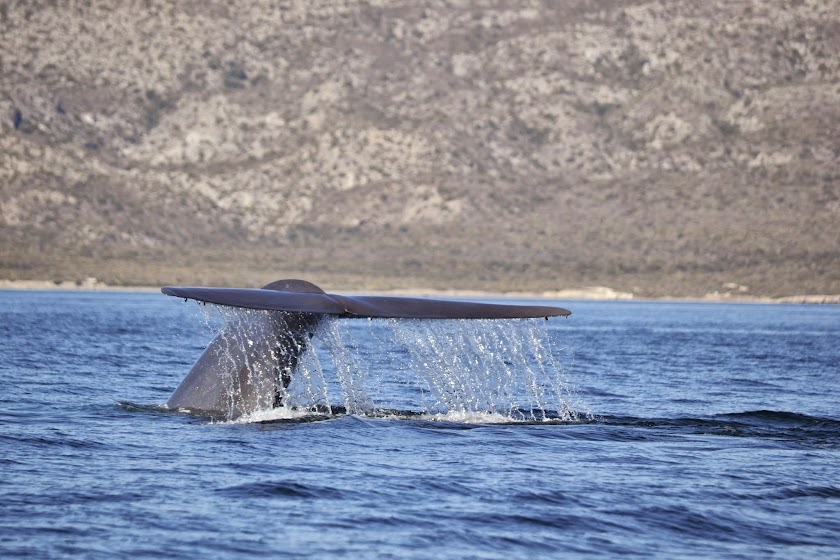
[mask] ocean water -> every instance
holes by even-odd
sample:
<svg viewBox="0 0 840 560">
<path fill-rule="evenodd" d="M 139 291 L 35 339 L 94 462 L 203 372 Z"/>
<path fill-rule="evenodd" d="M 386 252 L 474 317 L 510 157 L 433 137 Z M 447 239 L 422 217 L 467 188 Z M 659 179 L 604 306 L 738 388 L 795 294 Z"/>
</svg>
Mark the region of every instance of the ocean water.
<svg viewBox="0 0 840 560">
<path fill-rule="evenodd" d="M 501 558 L 573 557 L 840 558 L 840 306 L 557 301 L 574 312 L 570 318 L 509 325 L 343 320 L 331 326 L 307 364 L 323 374 L 322 393 L 333 407 L 332 414 L 283 415 L 227 421 L 165 410 L 162 406 L 219 327 L 217 319 L 197 305 L 156 294 L 0 291 L 0 557 L 178 557 Z M 434 392 L 435 382 L 459 379 L 455 390 Z M 365 394 L 347 401 L 348 386 Z M 542 417 L 517 411 L 544 410 Z"/>
</svg>

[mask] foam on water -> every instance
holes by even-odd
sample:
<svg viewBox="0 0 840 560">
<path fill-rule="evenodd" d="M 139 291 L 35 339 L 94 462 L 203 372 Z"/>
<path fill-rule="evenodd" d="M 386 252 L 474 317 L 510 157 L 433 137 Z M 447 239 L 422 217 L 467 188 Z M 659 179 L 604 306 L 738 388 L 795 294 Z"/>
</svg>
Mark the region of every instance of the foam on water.
<svg viewBox="0 0 840 560">
<path fill-rule="evenodd" d="M 496 412 L 474 412 L 452 411 L 445 413 L 428 413 L 419 415 L 418 419 L 422 420 L 449 423 L 482 424 L 508 424 L 514 421 L 522 421 Z"/>
<path fill-rule="evenodd" d="M 281 422 L 286 421 L 309 421 L 324 418 L 328 418 L 333 415 L 325 411 L 320 412 L 301 408 L 295 408 L 283 406 L 273 408 L 258 410 L 235 419 L 226 421 L 226 423 L 240 424 L 259 423 Z"/>
<path fill-rule="evenodd" d="M 574 422 L 588 420 L 591 416 L 586 406 L 573 394 L 563 365 L 552 352 L 543 320 L 529 319 L 438 320 L 398 319 L 350 320 L 327 316 L 321 320 L 299 360 L 287 388 L 278 383 L 275 365 L 286 349 L 276 344 L 271 328 L 283 328 L 288 317 L 282 312 L 252 310 L 204 305 L 206 321 L 227 343 L 219 346 L 229 354 L 219 361 L 223 365 L 231 417 L 238 422 L 283 421 L 342 413 L 372 416 L 406 416 L 439 421 L 488 423 L 519 421 L 553 421 Z M 242 356 L 247 360 L 248 383 L 238 381 L 236 360 Z M 245 409 L 240 404 L 255 391 L 260 394 L 255 408 Z M 358 342 L 360 338 L 378 340 L 380 347 L 368 349 Z"/>
</svg>

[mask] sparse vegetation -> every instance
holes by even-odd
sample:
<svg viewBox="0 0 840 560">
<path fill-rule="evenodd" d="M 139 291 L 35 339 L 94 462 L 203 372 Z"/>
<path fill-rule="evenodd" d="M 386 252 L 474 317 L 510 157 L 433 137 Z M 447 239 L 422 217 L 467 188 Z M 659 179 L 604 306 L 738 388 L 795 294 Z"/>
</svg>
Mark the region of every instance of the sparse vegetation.
<svg viewBox="0 0 840 560">
<path fill-rule="evenodd" d="M 245 87 L 248 77 L 244 69 L 244 65 L 236 61 L 230 61 L 227 66 L 227 69 L 224 75 L 224 84 L 226 88 L 235 89 L 240 89 Z"/>
<path fill-rule="evenodd" d="M 739 125 L 723 120 L 715 120 L 714 122 L 717 127 L 724 136 L 729 137 L 733 137 L 738 135 L 740 131 Z"/>
<path fill-rule="evenodd" d="M 538 290 L 601 284 L 640 295 L 701 295 L 729 285 L 749 286 L 749 294 L 840 293 L 840 135 L 840 63 L 834 53 L 840 10 L 829 0 L 793 4 L 771 0 L 756 14 L 732 2 L 676 3 L 657 0 L 543 7 L 537 19 L 504 3 L 475 6 L 466 0 L 435 7 L 399 0 L 388 9 L 336 1 L 284 11 L 281 19 L 266 6 L 245 3 L 232 10 L 187 0 L 166 10 L 115 4 L 108 13 L 46 5 L 28 19 L 26 3 L 2 4 L 0 115 L 0 278 L 40 278 L 74 282 L 91 278 L 118 284 L 206 283 L 256 285 L 280 276 L 306 276 L 326 286 L 369 288 L 419 287 Z"/>
<path fill-rule="evenodd" d="M 150 89 L 145 92 L 145 101 L 144 105 L 146 125 L 148 129 L 154 128 L 159 124 L 162 114 L 168 110 L 173 108 L 174 104 L 170 101 L 164 98 L 155 91 Z"/>
</svg>

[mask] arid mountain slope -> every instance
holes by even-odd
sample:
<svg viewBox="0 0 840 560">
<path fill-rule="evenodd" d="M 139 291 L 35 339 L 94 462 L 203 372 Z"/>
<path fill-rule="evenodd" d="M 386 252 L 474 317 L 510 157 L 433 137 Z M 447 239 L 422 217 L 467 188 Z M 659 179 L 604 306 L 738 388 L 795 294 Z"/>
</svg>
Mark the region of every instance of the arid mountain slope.
<svg viewBox="0 0 840 560">
<path fill-rule="evenodd" d="M 666 1 L 414 2 L 387 2 L 94 2 L 89 6 L 23 2 L 0 5 L 0 278 L 78 279 L 93 276 L 112 283 L 242 283 L 252 285 L 290 274 L 302 275 L 326 286 L 548 289 L 599 284 L 642 295 L 693 295 L 730 290 L 753 294 L 840 293 L 840 4 L 831 0 L 670 2 Z"/>
</svg>

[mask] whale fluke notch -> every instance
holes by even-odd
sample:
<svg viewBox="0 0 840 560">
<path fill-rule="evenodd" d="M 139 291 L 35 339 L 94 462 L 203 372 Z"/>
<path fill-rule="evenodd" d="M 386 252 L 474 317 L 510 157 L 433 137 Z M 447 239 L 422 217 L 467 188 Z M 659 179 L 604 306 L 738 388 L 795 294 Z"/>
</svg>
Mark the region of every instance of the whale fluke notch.
<svg viewBox="0 0 840 560">
<path fill-rule="evenodd" d="M 254 335 L 247 345 L 238 344 L 231 333 L 221 332 L 208 346 L 167 402 L 168 407 L 174 409 L 188 409 L 231 419 L 260 410 L 281 406 L 300 358 L 306 350 L 324 315 L 352 318 L 475 319 L 505 319 L 568 316 L 571 312 L 560 307 L 495 304 L 407 297 L 369 296 L 347 296 L 327 293 L 314 284 L 303 280 L 286 279 L 273 282 L 259 289 L 192 287 L 162 287 L 163 294 L 224 306 L 280 312 L 253 317 L 250 329 Z"/>
<path fill-rule="evenodd" d="M 381 318 L 454 319 L 487 319 L 551 317 L 571 315 L 570 311 L 559 307 L 494 304 L 425 298 L 386 296 L 349 296 L 327 293 L 312 283 L 303 280 L 287 279 L 273 282 L 259 289 L 191 287 L 162 287 L 163 294 L 207 303 L 253 309 L 334 315 L 345 317 Z"/>
</svg>

